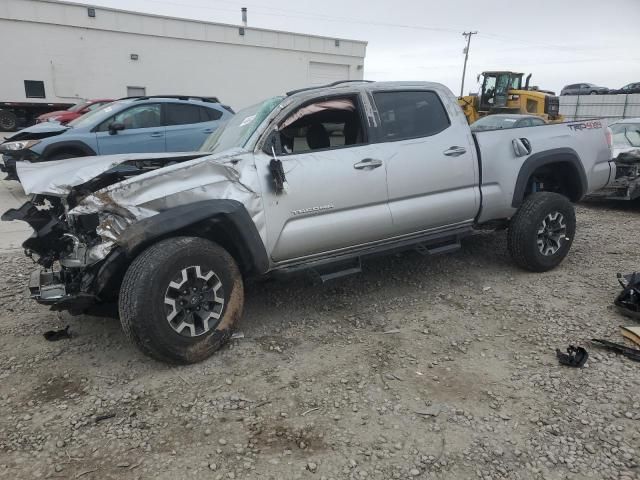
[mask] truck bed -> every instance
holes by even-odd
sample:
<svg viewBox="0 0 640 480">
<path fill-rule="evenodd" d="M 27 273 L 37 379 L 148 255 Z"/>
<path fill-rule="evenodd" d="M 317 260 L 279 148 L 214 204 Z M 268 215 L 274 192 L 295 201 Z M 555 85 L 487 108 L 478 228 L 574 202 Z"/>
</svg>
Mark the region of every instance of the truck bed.
<svg viewBox="0 0 640 480">
<path fill-rule="evenodd" d="M 583 183 L 583 195 L 596 191 L 605 186 L 615 174 L 615 165 L 611 158 L 611 152 L 606 139 L 606 127 L 600 120 L 590 120 L 529 127 L 484 131 L 473 133 L 479 158 L 482 205 L 478 218 L 480 224 L 491 220 L 511 217 L 516 210 L 513 199 L 518 189 L 525 187 L 513 180 L 531 173 L 548 158 L 561 158 L 570 164 L 573 158 L 577 158 L 577 164 L 584 170 Z M 531 154 L 517 157 L 512 141 L 524 138 L 531 144 Z"/>
</svg>

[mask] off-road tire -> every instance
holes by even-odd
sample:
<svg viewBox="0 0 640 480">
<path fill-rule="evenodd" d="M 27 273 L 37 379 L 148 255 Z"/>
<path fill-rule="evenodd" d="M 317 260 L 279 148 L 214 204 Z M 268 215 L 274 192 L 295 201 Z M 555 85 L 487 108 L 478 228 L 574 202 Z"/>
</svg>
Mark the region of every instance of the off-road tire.
<svg viewBox="0 0 640 480">
<path fill-rule="evenodd" d="M 13 131 L 17 129 L 18 119 L 16 115 L 12 112 L 8 110 L 0 110 L 0 131 Z"/>
<path fill-rule="evenodd" d="M 175 237 L 160 241 L 143 251 L 130 265 L 125 275 L 120 289 L 119 302 L 119 315 L 124 332 L 131 341 L 146 354 L 158 360 L 169 363 L 187 364 L 201 361 L 209 357 L 229 340 L 235 323 L 241 317 L 244 303 L 244 292 L 242 276 L 236 263 L 229 253 L 218 245 L 205 239 L 194 237 Z M 223 286 L 224 306 L 217 326 L 200 336 L 186 337 L 176 332 L 168 323 L 164 302 L 166 289 L 172 278 L 183 269 L 192 265 L 198 265 L 215 272 Z"/>
<path fill-rule="evenodd" d="M 565 196 L 550 192 L 538 192 L 530 195 L 526 198 L 510 222 L 507 237 L 508 250 L 515 263 L 521 268 L 536 272 L 542 272 L 550 270 L 559 265 L 569 252 L 576 230 L 575 210 L 572 204 Z M 538 231 L 544 219 L 555 212 L 560 212 L 564 218 L 566 225 L 566 233 L 559 249 L 554 254 L 544 255 L 540 250 L 538 244 Z"/>
</svg>

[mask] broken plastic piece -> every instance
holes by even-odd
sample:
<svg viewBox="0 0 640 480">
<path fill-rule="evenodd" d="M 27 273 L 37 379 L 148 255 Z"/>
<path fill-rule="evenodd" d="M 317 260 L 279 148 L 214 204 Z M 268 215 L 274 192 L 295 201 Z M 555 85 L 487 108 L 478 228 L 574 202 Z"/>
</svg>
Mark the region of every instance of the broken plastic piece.
<svg viewBox="0 0 640 480">
<path fill-rule="evenodd" d="M 632 326 L 624 327 L 626 326 L 620 326 L 622 335 L 630 341 L 640 347 L 640 327 Z"/>
<path fill-rule="evenodd" d="M 623 289 L 623 290 L 615 299 L 614 303 L 624 315 L 640 320 L 640 272 L 635 272 L 625 275 L 618 273 L 618 280 Z"/>
<path fill-rule="evenodd" d="M 601 339 L 592 339 L 591 341 L 596 345 L 600 346 L 621 354 L 632 360 L 640 362 L 640 350 L 627 347 L 625 345 L 619 344 L 605 340 Z"/>
<path fill-rule="evenodd" d="M 69 325 L 62 329 L 56 330 L 52 330 L 48 331 L 43 334 L 44 338 L 48 341 L 57 341 L 63 339 L 69 339 L 72 337 L 69 331 L 70 326 Z"/>
<path fill-rule="evenodd" d="M 556 349 L 556 353 L 560 364 L 578 368 L 582 368 L 588 359 L 589 355 L 585 348 L 581 347 L 576 347 L 571 345 L 567 348 L 567 352 L 566 354 L 560 351 L 560 349 Z"/>
</svg>

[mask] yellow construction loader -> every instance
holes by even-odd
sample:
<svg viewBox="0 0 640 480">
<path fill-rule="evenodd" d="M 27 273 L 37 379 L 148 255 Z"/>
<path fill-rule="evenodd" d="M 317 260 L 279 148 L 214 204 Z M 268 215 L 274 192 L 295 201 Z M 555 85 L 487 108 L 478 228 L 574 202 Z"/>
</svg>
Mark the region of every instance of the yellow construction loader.
<svg viewBox="0 0 640 480">
<path fill-rule="evenodd" d="M 508 71 L 488 71 L 478 75 L 478 82 L 482 81 L 479 94 L 460 97 L 458 101 L 464 112 L 470 125 L 483 116 L 494 114 L 503 113 L 534 114 L 541 117 L 550 122 L 561 122 L 563 118 L 559 113 L 559 98 L 552 92 L 541 90 L 536 87 L 529 87 L 530 73 L 526 78 L 525 84 L 521 85 L 524 74 Z"/>
</svg>

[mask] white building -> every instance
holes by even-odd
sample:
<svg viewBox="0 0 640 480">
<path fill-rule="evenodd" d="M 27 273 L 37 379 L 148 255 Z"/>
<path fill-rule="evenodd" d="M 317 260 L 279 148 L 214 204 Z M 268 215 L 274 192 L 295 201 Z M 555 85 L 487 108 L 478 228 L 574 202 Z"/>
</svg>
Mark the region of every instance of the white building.
<svg viewBox="0 0 640 480">
<path fill-rule="evenodd" d="M 48 0 L 0 0 L 0 62 L 2 73 L 0 77 L 0 102 L 70 102 L 78 98 L 118 98 L 131 95 L 186 94 L 215 97 L 237 109 L 291 89 L 346 79 L 362 79 L 366 42 L 191 20 Z"/>
</svg>

